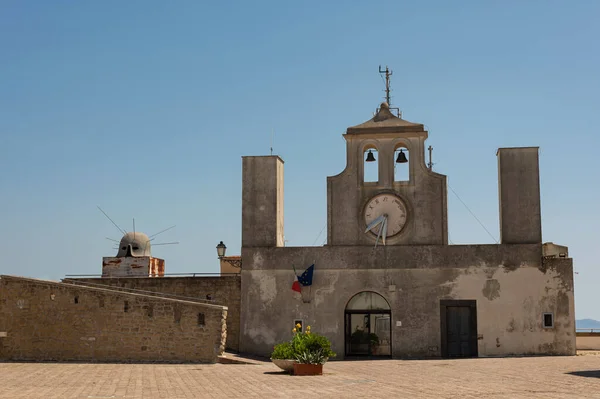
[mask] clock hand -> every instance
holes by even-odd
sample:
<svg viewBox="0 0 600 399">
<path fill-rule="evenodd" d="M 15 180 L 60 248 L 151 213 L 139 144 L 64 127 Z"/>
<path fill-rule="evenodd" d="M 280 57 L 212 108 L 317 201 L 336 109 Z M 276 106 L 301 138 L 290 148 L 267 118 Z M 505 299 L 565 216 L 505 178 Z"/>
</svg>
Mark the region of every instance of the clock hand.
<svg viewBox="0 0 600 399">
<path fill-rule="evenodd" d="M 375 248 L 377 247 L 377 244 L 382 233 L 382 232 L 384 225 L 383 223 L 382 223 L 379 229 L 378 234 L 376 239 Z M 381 219 L 381 216 L 380 217 Z"/>
<path fill-rule="evenodd" d="M 384 220 L 382 224 L 382 231 L 383 229 L 382 237 L 382 241 L 383 245 L 386 245 L 387 229 L 388 224 L 388 220 L 387 215 L 384 215 Z"/>
<path fill-rule="evenodd" d="M 384 217 L 385 216 L 381 215 L 370 223 L 367 227 L 365 231 L 365 233 L 372 229 L 379 224 L 383 222 Z"/>
</svg>

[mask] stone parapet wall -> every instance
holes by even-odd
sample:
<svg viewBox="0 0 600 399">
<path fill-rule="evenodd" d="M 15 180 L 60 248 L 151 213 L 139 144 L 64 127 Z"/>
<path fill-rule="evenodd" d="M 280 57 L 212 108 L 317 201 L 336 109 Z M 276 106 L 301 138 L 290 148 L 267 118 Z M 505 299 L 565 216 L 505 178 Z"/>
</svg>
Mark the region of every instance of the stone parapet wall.
<svg viewBox="0 0 600 399">
<path fill-rule="evenodd" d="M 600 351 L 600 332 L 576 332 L 576 344 L 577 350 Z"/>
<path fill-rule="evenodd" d="M 87 278 L 69 279 L 70 281 L 96 284 L 163 293 L 204 300 L 209 296 L 212 303 L 228 307 L 227 318 L 227 336 L 226 349 L 234 351 L 239 351 L 240 310 L 241 286 L 241 276 L 237 276 L 194 277 L 130 278 Z"/>
<path fill-rule="evenodd" d="M 97 288 L 10 276 L 0 276 L 0 360 L 65 361 L 132 362 L 191 362 L 214 363 L 223 351 L 227 334 L 226 329 L 227 308 L 223 306 L 144 295 L 112 290 L 108 288 Z"/>
</svg>

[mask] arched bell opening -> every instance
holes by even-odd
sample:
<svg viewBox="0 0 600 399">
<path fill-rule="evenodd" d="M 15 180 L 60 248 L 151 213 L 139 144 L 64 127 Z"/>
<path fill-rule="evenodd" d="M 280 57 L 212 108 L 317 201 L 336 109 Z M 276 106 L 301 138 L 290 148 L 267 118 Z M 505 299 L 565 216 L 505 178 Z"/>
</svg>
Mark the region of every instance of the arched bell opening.
<svg viewBox="0 0 600 399">
<path fill-rule="evenodd" d="M 391 357 L 391 308 L 385 298 L 377 293 L 370 291 L 364 291 L 355 295 L 351 298 L 346 306 L 345 313 L 345 357 L 363 356 Z"/>
<path fill-rule="evenodd" d="M 363 182 L 379 182 L 379 155 L 376 147 L 372 146 L 366 146 L 363 151 Z"/>
<path fill-rule="evenodd" d="M 400 145 L 395 148 L 393 155 L 394 159 L 394 181 L 410 181 L 410 155 L 407 147 L 403 145 Z"/>
</svg>

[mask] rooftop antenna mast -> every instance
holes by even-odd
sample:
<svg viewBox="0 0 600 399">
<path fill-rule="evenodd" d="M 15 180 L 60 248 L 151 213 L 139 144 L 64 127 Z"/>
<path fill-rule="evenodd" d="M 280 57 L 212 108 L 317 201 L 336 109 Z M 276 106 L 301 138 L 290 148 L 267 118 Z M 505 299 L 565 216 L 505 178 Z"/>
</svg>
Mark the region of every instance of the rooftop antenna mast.
<svg viewBox="0 0 600 399">
<path fill-rule="evenodd" d="M 98 206 L 97 207 L 106 217 L 109 221 L 111 221 L 114 226 L 124 235 L 126 234 L 126 231 L 125 231 L 118 226 L 102 209 Z"/>
<path fill-rule="evenodd" d="M 390 77 L 392 76 L 393 72 L 386 65 L 385 70 L 382 70 L 381 64 L 379 67 L 379 73 L 381 74 L 385 74 L 385 91 L 386 95 L 385 97 L 386 103 L 387 103 L 389 108 L 397 111 L 397 116 L 401 118 L 401 114 L 399 108 L 391 106 L 391 96 Z"/>
<path fill-rule="evenodd" d="M 386 101 L 389 107 L 390 105 L 391 107 L 391 101 L 390 90 L 391 92 L 390 85 L 390 77 L 393 73 L 393 71 L 389 70 L 388 66 L 386 66 L 385 70 L 382 70 L 381 65 L 379 67 L 379 73 L 381 74 L 385 73 L 385 82 L 386 86 L 385 90 L 386 94 Z"/>
</svg>

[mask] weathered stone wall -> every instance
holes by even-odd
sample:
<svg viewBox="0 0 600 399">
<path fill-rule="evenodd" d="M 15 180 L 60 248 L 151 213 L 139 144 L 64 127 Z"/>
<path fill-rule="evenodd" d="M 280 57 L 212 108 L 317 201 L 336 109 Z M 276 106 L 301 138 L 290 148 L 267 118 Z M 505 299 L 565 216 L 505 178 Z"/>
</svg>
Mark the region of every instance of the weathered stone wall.
<svg viewBox="0 0 600 399">
<path fill-rule="evenodd" d="M 226 334 L 225 321 L 228 309 L 222 306 L 127 293 L 101 288 L 93 288 L 62 283 L 7 276 L 0 276 L 0 332 L 7 334 L 0 338 L 0 360 L 68 361 L 163 362 L 203 362 L 214 363 L 224 347 Z"/>
<path fill-rule="evenodd" d="M 227 336 L 226 349 L 234 351 L 239 351 L 239 334 L 240 318 L 241 276 L 221 276 L 219 277 L 173 277 L 151 278 L 93 278 L 71 279 L 76 281 L 122 287 L 133 289 L 164 293 L 205 300 L 209 294 L 214 304 L 227 306 Z"/>
<path fill-rule="evenodd" d="M 542 261 L 541 244 L 521 245 L 415 246 L 380 247 L 375 251 L 370 247 L 243 248 L 242 297 L 247 299 L 241 307 L 241 351 L 267 356 L 275 343 L 289 339 L 293 321 L 300 318 L 316 332 L 329 336 L 339 359 L 344 357 L 344 310 L 351 297 L 362 291 L 374 291 L 383 296 L 391 306 L 392 351 L 393 357 L 440 357 L 441 353 L 440 301 L 446 299 L 476 300 L 479 356 L 542 354 L 571 355 L 575 353 L 575 334 L 572 260 L 559 258 Z M 295 265 L 299 273 L 315 260 L 315 270 L 312 287 L 303 289 L 302 295 L 294 293 L 290 288 L 294 278 L 291 264 Z M 543 312 L 553 312 L 554 328 L 542 328 Z M 303 303 L 302 296 L 311 301 Z"/>
<path fill-rule="evenodd" d="M 149 257 L 151 256 L 141 256 L 137 257 L 103 257 L 102 268 L 102 277 L 161 277 L 164 275 L 165 267 L 165 263 L 164 259 Z"/>
<path fill-rule="evenodd" d="M 518 148 L 499 148 L 497 153 L 498 165 L 499 206 L 501 243 L 505 244 L 530 243 L 542 243 L 539 166 L 538 147 L 520 147 Z"/>
<path fill-rule="evenodd" d="M 244 205 L 242 209 L 242 245 L 247 247 L 262 246 L 284 246 L 284 229 L 283 160 L 277 156 L 246 156 L 241 159 L 243 163 L 242 178 L 243 182 L 242 191 L 242 201 Z"/>
</svg>

